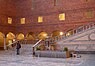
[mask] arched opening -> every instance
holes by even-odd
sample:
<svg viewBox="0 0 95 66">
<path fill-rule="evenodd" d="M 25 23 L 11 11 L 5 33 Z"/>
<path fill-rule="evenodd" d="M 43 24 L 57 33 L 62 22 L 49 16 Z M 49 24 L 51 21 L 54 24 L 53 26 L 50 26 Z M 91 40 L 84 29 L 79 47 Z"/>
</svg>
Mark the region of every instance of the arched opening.
<svg viewBox="0 0 95 66">
<path fill-rule="evenodd" d="M 0 34 L 0 47 L 4 47 L 4 35 L 1 31 Z"/>
<path fill-rule="evenodd" d="M 59 36 L 63 35 L 64 33 L 58 30 L 52 32 L 52 37 Z"/>
<path fill-rule="evenodd" d="M 17 40 L 24 40 L 24 34 L 21 33 L 17 35 Z"/>
<path fill-rule="evenodd" d="M 15 35 L 11 32 L 9 32 L 6 36 L 6 43 L 7 45 L 12 44 L 14 39 L 15 39 Z"/>
<path fill-rule="evenodd" d="M 68 30 L 70 31 L 67 31 L 66 36 L 68 36 L 73 35 L 73 31 L 72 30 Z"/>
<path fill-rule="evenodd" d="M 29 40 L 36 40 L 36 36 L 33 32 L 29 32 L 26 36 L 26 39 Z"/>
<path fill-rule="evenodd" d="M 38 38 L 41 39 L 46 39 L 48 35 L 46 32 L 42 32 L 38 34 Z"/>
</svg>

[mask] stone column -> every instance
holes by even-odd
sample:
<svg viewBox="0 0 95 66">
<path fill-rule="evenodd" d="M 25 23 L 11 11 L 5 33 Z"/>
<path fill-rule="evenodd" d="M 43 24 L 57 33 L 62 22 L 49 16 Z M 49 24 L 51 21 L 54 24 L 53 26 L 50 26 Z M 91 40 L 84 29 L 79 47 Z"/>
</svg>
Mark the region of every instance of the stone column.
<svg viewBox="0 0 95 66">
<path fill-rule="evenodd" d="M 4 50 L 6 50 L 6 36 L 4 36 Z"/>
<path fill-rule="evenodd" d="M 27 38 L 26 37 L 24 38 L 25 44 L 27 44 Z"/>
</svg>

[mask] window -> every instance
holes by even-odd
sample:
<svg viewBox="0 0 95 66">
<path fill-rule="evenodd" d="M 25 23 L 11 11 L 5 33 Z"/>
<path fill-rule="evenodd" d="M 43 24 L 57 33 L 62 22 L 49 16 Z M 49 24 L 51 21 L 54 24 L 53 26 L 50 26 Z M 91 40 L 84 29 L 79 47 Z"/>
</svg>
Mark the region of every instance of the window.
<svg viewBox="0 0 95 66">
<path fill-rule="evenodd" d="M 84 2 L 82 3 L 88 3 L 93 1 L 91 0 L 81 0 Z"/>
<path fill-rule="evenodd" d="M 91 0 L 84 0 L 85 2 L 89 2 Z"/>
<path fill-rule="evenodd" d="M 25 18 L 21 18 L 21 24 L 25 24 Z"/>
<path fill-rule="evenodd" d="M 58 4 L 59 0 L 54 0 L 54 6 L 56 6 Z"/>
<path fill-rule="evenodd" d="M 38 17 L 38 22 L 41 23 L 39 22 L 43 22 L 43 17 L 41 16 Z"/>
<path fill-rule="evenodd" d="M 61 13 L 63 14 L 59 14 L 59 20 L 65 20 L 65 13 Z"/>
<path fill-rule="evenodd" d="M 12 24 L 12 18 L 8 17 L 8 24 Z"/>
<path fill-rule="evenodd" d="M 85 13 L 85 17 L 88 18 L 92 18 L 94 15 L 93 11 L 88 11 L 86 12 Z"/>
</svg>

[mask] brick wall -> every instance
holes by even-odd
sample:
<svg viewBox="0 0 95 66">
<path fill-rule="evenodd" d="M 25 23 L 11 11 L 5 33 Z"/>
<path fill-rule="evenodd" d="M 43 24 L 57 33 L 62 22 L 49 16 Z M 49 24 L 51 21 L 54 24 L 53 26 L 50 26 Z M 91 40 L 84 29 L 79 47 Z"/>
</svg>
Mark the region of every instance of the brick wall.
<svg viewBox="0 0 95 66">
<path fill-rule="evenodd" d="M 18 33 L 23 32 L 21 33 L 27 34 L 29 32 L 34 32 L 36 34 L 41 33 L 39 32 L 44 31 L 48 33 L 52 33 L 53 31 L 58 30 L 65 32 L 71 29 L 75 29 L 77 27 L 90 22 L 94 22 L 95 21 L 94 17 L 95 19 L 95 0 L 90 0 L 89 2 L 85 2 L 85 0 L 63 0 L 65 1 L 61 0 L 58 0 L 58 2 L 54 7 L 54 1 L 52 0 L 37 0 L 34 2 L 34 9 L 31 9 L 33 5 L 33 2 L 32 4 L 31 0 L 18 0 L 20 1 L 14 0 L 9 0 L 5 1 L 1 0 L 0 5 L 0 25 L 3 25 L 1 26 L 0 27 L 1 31 L 5 33 L 9 32 L 10 31 L 15 32 L 13 33 Z M 86 18 L 84 14 L 84 13 L 89 10 L 93 11 L 94 15 L 92 18 Z M 61 13 L 65 13 L 66 15 L 66 20 L 64 21 L 59 21 L 58 16 Z M 20 22 L 20 18 L 21 18 L 24 17 L 26 18 L 26 23 L 25 25 L 21 25 Z M 38 23 L 37 21 L 37 17 L 39 16 L 43 16 L 44 20 L 43 19 L 43 23 Z M 13 21 L 12 25 L 8 25 L 7 20 L 8 17 L 12 17 Z"/>
</svg>

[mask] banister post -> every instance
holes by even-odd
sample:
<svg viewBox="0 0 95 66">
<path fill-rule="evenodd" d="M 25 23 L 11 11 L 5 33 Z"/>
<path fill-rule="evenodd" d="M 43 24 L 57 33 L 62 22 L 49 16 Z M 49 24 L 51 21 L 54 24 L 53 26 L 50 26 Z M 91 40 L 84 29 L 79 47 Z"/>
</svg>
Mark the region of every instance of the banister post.
<svg viewBox="0 0 95 66">
<path fill-rule="evenodd" d="M 4 49 L 5 51 L 7 47 L 6 46 L 6 34 L 4 37 Z"/>
<path fill-rule="evenodd" d="M 33 52 L 33 57 L 35 54 L 35 48 L 34 47 L 32 48 Z"/>
</svg>

